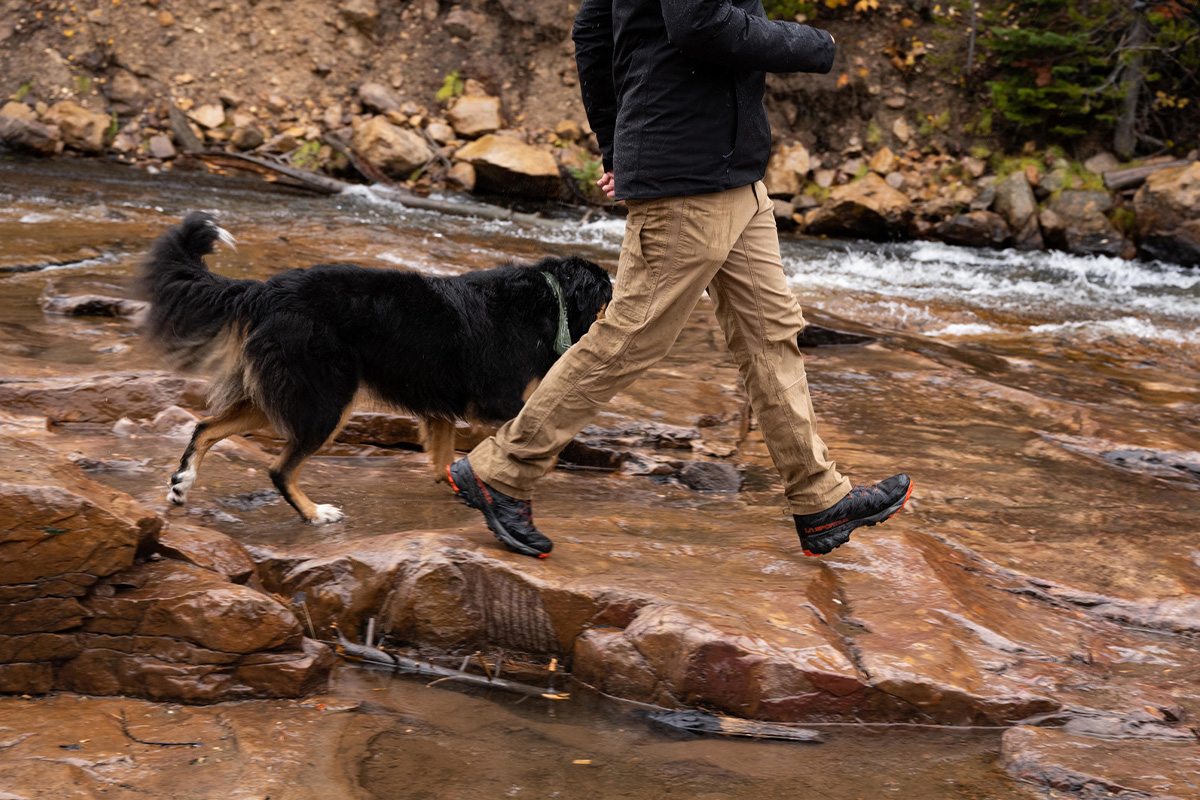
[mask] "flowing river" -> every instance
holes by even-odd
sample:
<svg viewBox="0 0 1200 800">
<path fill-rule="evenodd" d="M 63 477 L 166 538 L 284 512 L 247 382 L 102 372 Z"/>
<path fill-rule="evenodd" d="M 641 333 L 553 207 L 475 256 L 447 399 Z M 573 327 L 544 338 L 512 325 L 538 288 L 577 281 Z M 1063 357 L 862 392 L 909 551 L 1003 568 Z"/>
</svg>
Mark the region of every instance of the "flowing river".
<svg viewBox="0 0 1200 800">
<path fill-rule="evenodd" d="M 901 525 L 975 553 L 992 568 L 1045 579 L 1131 610 L 1105 665 L 1105 697 L 1158 689 L 1176 699 L 1181 717 L 1198 712 L 1195 639 L 1136 617 L 1165 598 L 1200 596 L 1200 429 L 1200 273 L 1168 265 L 1043 253 L 976 251 L 927 242 L 880 244 L 784 238 L 784 264 L 811 322 L 877 338 L 868 346 L 818 348 L 808 354 L 814 403 L 832 450 L 858 481 L 904 469 L 917 477 L 917 503 Z M 950 688 L 920 726 L 886 719 L 860 726 L 840 710 L 811 716 L 826 744 L 702 739 L 672 734 L 648 723 L 643 707 L 578 689 L 566 704 L 425 687 L 417 680 L 341 667 L 326 697 L 371 715 L 374 729 L 352 741 L 314 727 L 308 746 L 336 753 L 342 768 L 369 796 L 419 798 L 513 797 L 750 798 L 755 797 L 987 799 L 1060 796 L 1046 788 L 1034 793 L 1006 775 L 999 757 L 1002 728 Z M 0 380 L 161 368 L 127 322 L 43 314 L 42 293 L 124 292 L 149 241 L 191 209 L 212 210 L 242 244 L 209 259 L 226 276 L 262 278 L 288 267 L 343 261 L 449 275 L 542 255 L 577 253 L 615 270 L 624 222 L 614 219 L 540 227 L 411 210 L 370 187 L 322 199 L 246 180 L 179 172 L 157 175 L 94 162 L 0 162 Z M 701 548 L 727 547 L 742 515 L 779 528 L 777 540 L 753 528 L 749 546 L 782 554 L 769 572 L 791 581 L 795 552 L 761 438 L 738 454 L 747 482 L 740 499 L 702 499 L 675 484 L 630 477 L 575 506 L 569 495 L 588 474 L 559 472 L 550 483 L 545 511 L 560 524 L 581 514 L 626 535 L 657 537 L 679 565 Z M 298 525 L 276 497 L 255 509 L 200 499 L 200 519 L 282 564 L 284 548 L 358 547 L 385 533 L 434 525 L 443 507 L 426 486 L 420 454 L 404 451 L 382 460 L 342 451 L 316 459 L 306 478 L 313 487 L 335 487 L 356 523 L 325 530 Z M 1016 612 L 988 622 L 987 594 L 947 576 L 952 593 L 979 613 L 969 623 L 927 584 L 908 583 L 900 567 L 880 572 L 896 585 L 856 589 L 855 575 L 871 572 L 841 552 L 823 563 L 839 577 L 843 599 L 862 593 L 849 637 L 895 629 L 901 634 L 863 647 L 916 653 L 926 646 L 916 632 L 957 624 L 1010 661 L 996 675 L 1032 669 L 1030 683 L 1050 681 L 1059 664 L 1091 667 L 1055 650 L 1053 627 Z M 621 399 L 620 413 L 684 426 L 710 410 L 731 422 L 739 407 L 733 370 L 705 300 L 673 354 Z M 140 498 L 159 498 L 181 442 L 144 436 L 120 439 L 83 428 L 61 431 L 62 449 L 126 460 L 137 468 L 104 472 L 96 478 Z M 214 464 L 211 494 L 244 497 L 268 487 L 261 472 Z M 1113 618 L 1056 608 L 1084 633 L 1112 639 Z M 265 737 L 287 715 L 268 701 L 241 707 Z M 407 504 L 371 490 L 385 480 L 397 486 L 419 477 L 422 487 Z M 954 686 L 962 666 L 935 665 L 928 672 Z M 911 602 L 910 623 L 890 620 L 886 606 Z M 607 566 L 637 557 L 607 542 Z M 69 724 L 49 700 L 40 724 Z M 714 584 L 714 593 L 745 599 L 739 587 Z M 312 797 L 334 797 L 315 779 Z M 660 580 L 685 582 L 667 565 Z M 192 797 L 179 787 L 157 796 Z"/>
</svg>

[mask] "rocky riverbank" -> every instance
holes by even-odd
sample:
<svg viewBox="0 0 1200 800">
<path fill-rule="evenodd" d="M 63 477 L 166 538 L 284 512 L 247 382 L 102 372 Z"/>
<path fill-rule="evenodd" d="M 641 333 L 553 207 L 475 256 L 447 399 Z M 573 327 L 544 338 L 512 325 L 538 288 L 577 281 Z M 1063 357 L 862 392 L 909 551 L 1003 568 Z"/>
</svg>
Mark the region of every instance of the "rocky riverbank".
<svg viewBox="0 0 1200 800">
<path fill-rule="evenodd" d="M 13 1 L 0 30 L 1 147 L 50 156 L 113 158 L 151 168 L 263 169 L 218 158 L 219 153 L 251 155 L 279 165 L 362 181 L 401 184 L 421 192 L 444 189 L 477 193 L 504 202 L 522 199 L 608 205 L 592 184 L 600 173 L 599 152 L 578 99 L 569 33 L 572 9 L 549 2 L 441 5 L 431 0 L 392 11 L 371 0 L 352 0 L 331 8 L 315 3 L 258 3 L 250 16 L 223 0 L 192 8 L 161 0 L 73 5 L 51 0 L 37 11 Z M 835 21 L 829 25 L 847 44 L 831 76 L 772 76 L 767 101 L 777 139 L 767 178 L 781 228 L 817 236 L 889 239 L 925 238 L 978 247 L 1063 250 L 1070 253 L 1200 264 L 1200 170 L 1196 150 L 1180 161 L 1167 156 L 1127 166 L 1102 151 L 1080 162 L 1055 149 L 1004 154 L 985 138 L 963 132 L 953 84 L 931 71 L 893 67 L 877 53 L 895 25 L 927 39 L 929 21 L 895 10 L 864 30 Z"/>
</svg>

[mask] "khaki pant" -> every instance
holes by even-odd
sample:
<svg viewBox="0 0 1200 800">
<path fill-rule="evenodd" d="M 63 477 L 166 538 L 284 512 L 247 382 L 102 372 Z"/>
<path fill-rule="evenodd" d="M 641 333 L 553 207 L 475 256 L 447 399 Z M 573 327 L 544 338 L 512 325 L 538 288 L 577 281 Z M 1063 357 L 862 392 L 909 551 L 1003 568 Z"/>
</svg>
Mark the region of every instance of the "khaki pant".
<svg viewBox="0 0 1200 800">
<path fill-rule="evenodd" d="M 849 491 L 849 481 L 839 474 L 816 430 L 803 361 L 795 338 L 805 324 L 799 304 L 788 286 L 781 262 L 773 205 L 762 182 L 723 192 L 689 197 L 628 201 L 628 217 L 613 297 L 604 317 L 555 364 L 518 415 L 470 453 L 470 465 L 485 482 L 514 497 L 530 500 L 534 482 L 552 467 L 553 459 L 610 399 L 669 352 L 706 287 L 729 346 L 738 363 L 755 414 L 795 514 L 811 513 L 829 508 Z"/>
</svg>

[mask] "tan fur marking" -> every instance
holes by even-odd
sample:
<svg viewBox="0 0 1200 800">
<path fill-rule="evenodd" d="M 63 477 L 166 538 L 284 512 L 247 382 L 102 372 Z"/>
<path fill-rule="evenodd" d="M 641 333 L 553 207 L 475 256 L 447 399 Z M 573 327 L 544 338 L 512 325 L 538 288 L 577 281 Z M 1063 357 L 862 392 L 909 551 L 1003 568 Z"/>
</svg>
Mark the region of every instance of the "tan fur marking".
<svg viewBox="0 0 1200 800">
<path fill-rule="evenodd" d="M 261 428 L 270 427 L 266 417 L 260 410 L 245 401 L 219 414 L 201 421 L 207 426 L 196 440 L 193 453 L 188 467 L 194 471 L 198 471 L 201 462 L 206 454 L 214 445 L 231 436 L 247 434 Z"/>
<path fill-rule="evenodd" d="M 523 403 L 528 401 L 529 398 L 537 388 L 541 382 L 541 378 L 534 378 L 526 386 L 522 393 L 522 399 Z"/>
<path fill-rule="evenodd" d="M 599 321 L 605 319 L 606 315 L 606 310 L 609 303 L 605 303 L 598 312 L 596 316 L 596 320 Z"/>
<path fill-rule="evenodd" d="M 453 421 L 436 418 L 419 418 L 419 431 L 423 449 L 429 456 L 435 482 L 447 482 L 446 467 L 453 462 L 455 454 L 455 425 Z"/>
<path fill-rule="evenodd" d="M 310 454 L 297 461 L 292 469 L 288 472 L 282 472 L 284 465 L 293 457 L 295 449 L 293 444 L 289 443 L 271 465 L 271 471 L 280 474 L 284 485 L 281 490 L 287 500 L 293 504 L 305 521 L 311 522 L 315 520 L 317 510 L 316 505 L 298 486 L 297 479 L 299 471 L 311 456 Z"/>
</svg>

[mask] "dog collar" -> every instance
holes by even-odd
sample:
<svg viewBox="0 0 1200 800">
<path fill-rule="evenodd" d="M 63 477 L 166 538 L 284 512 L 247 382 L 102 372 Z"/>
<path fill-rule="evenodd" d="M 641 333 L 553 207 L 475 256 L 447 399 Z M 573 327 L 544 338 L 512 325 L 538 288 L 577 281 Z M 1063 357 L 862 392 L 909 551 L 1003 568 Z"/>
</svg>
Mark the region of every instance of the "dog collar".
<svg viewBox="0 0 1200 800">
<path fill-rule="evenodd" d="M 567 313 L 565 306 L 565 301 L 560 284 L 549 272 L 540 272 L 552 290 L 557 299 L 559 315 L 557 332 L 554 344 L 555 352 L 561 356 L 569 349 L 572 344 L 568 328 Z"/>
</svg>

